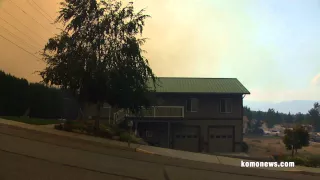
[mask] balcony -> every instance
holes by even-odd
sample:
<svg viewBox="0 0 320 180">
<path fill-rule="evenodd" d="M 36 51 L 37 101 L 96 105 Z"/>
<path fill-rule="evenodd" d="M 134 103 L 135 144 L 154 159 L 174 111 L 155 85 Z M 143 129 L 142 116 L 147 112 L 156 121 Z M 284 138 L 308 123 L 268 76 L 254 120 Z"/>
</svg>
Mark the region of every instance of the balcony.
<svg viewBox="0 0 320 180">
<path fill-rule="evenodd" d="M 143 109 L 142 112 L 142 116 L 145 117 L 180 117 L 184 117 L 184 107 L 182 106 L 154 106 L 147 109 Z M 131 113 L 129 113 L 128 112 L 127 117 L 134 117 L 135 115 Z"/>
</svg>

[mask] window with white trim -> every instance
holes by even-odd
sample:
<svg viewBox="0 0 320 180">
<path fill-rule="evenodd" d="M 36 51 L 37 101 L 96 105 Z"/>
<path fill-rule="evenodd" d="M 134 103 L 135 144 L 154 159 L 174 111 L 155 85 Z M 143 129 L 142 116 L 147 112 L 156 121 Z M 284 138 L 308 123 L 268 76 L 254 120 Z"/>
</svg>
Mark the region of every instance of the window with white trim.
<svg viewBox="0 0 320 180">
<path fill-rule="evenodd" d="M 228 98 L 224 99 L 221 99 L 220 102 L 220 113 L 232 113 L 232 99 Z"/>
<path fill-rule="evenodd" d="M 196 98 L 191 98 L 187 100 L 187 104 L 186 106 L 187 106 L 186 108 L 187 112 L 198 112 L 199 108 L 199 100 Z"/>
</svg>

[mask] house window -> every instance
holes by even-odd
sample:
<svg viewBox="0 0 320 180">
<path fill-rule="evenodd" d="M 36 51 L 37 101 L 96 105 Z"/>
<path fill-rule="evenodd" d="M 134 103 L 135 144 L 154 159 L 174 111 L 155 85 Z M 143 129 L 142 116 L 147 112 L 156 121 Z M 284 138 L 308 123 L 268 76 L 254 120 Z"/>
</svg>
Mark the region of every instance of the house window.
<svg viewBox="0 0 320 180">
<path fill-rule="evenodd" d="M 187 111 L 190 112 L 198 112 L 199 104 L 199 100 L 195 98 L 191 98 L 187 100 Z"/>
<path fill-rule="evenodd" d="M 223 113 L 231 113 L 232 111 L 232 100 L 230 99 L 221 99 L 220 102 L 220 112 Z"/>
</svg>

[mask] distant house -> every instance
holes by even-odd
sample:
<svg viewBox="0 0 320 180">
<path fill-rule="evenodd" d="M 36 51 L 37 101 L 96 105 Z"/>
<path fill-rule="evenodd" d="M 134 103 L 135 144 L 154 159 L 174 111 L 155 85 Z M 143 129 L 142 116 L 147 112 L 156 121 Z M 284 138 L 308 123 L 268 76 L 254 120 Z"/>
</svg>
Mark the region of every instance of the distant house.
<svg viewBox="0 0 320 180">
<path fill-rule="evenodd" d="M 248 132 L 248 125 L 249 121 L 247 117 L 248 116 L 243 116 L 243 132 L 244 134 Z"/>
<path fill-rule="evenodd" d="M 280 124 L 275 124 L 271 129 L 270 127 L 270 131 L 275 133 L 276 134 L 281 135 L 279 136 L 283 136 L 285 128 Z"/>
<path fill-rule="evenodd" d="M 239 152 L 242 150 L 241 145 L 243 141 L 243 101 L 244 95 L 251 93 L 235 78 L 189 78 L 161 77 L 155 93 L 150 94 L 152 107 L 143 110 L 143 116 L 137 116 L 121 109 L 114 110 L 107 106 L 104 110 L 105 112 L 104 117 L 110 121 L 115 122 L 119 122 L 125 120 L 132 121 L 134 130 L 147 142 L 152 145 L 168 148 L 196 152 L 204 152 L 208 153 L 221 152 Z M 87 111 L 85 113 L 95 112 L 94 108 Z"/>
<path fill-rule="evenodd" d="M 297 124 L 291 123 L 284 123 L 283 126 L 285 128 L 294 128 L 296 125 Z"/>
<path fill-rule="evenodd" d="M 309 132 L 313 132 L 314 130 L 313 126 L 309 124 L 302 124 L 303 127 Z"/>
<path fill-rule="evenodd" d="M 268 131 L 269 129 L 266 122 L 264 121 L 262 121 L 261 129 L 265 131 Z"/>
<path fill-rule="evenodd" d="M 280 124 L 276 124 L 271 128 L 274 130 L 279 130 L 279 131 L 283 129 L 282 125 Z"/>
</svg>

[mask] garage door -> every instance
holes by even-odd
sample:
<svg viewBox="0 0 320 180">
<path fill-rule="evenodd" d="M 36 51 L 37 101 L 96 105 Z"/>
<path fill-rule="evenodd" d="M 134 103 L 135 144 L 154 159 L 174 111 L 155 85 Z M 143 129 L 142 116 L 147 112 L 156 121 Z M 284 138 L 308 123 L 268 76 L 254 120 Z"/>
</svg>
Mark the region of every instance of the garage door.
<svg viewBox="0 0 320 180">
<path fill-rule="evenodd" d="M 200 129 L 199 127 L 195 127 L 183 126 L 181 127 L 175 127 L 173 130 L 173 149 L 188 151 L 195 152 L 199 152 L 199 137 Z"/>
<path fill-rule="evenodd" d="M 209 128 L 209 138 L 208 136 L 209 144 L 209 152 L 213 153 L 214 152 L 232 152 L 233 150 L 233 136 L 234 136 L 232 127 L 212 127 L 214 128 Z"/>
</svg>

